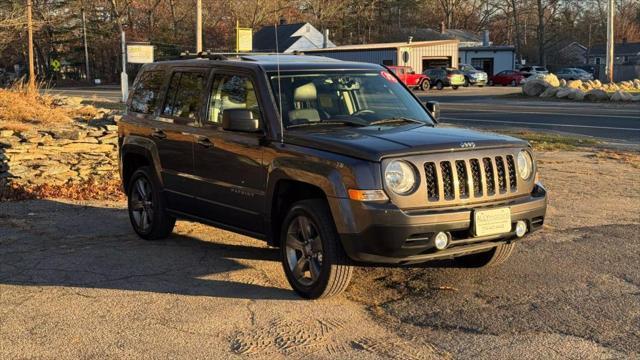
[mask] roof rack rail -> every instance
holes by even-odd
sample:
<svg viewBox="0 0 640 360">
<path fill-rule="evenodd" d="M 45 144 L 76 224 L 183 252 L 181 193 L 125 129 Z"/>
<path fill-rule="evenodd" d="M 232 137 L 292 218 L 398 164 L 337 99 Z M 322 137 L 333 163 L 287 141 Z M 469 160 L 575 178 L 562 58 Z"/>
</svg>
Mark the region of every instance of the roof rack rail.
<svg viewBox="0 0 640 360">
<path fill-rule="evenodd" d="M 212 52 L 205 51 L 197 53 L 187 52 L 183 52 L 179 55 L 181 59 L 198 59 L 221 60 L 228 60 L 231 58 L 241 58 L 245 60 L 250 60 L 246 58 L 249 56 L 266 55 L 304 55 L 304 53 L 297 51 L 290 53 L 285 54 L 272 52 Z"/>
</svg>

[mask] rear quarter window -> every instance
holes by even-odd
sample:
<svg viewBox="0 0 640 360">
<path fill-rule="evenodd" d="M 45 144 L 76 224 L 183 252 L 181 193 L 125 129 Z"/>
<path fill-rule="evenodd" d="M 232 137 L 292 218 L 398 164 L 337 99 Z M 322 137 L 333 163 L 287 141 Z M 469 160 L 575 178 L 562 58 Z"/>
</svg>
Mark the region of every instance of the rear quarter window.
<svg viewBox="0 0 640 360">
<path fill-rule="evenodd" d="M 128 111 L 143 114 L 153 114 L 157 108 L 163 85 L 165 75 L 164 71 L 146 71 L 141 74 L 132 91 L 131 100 Z"/>
</svg>

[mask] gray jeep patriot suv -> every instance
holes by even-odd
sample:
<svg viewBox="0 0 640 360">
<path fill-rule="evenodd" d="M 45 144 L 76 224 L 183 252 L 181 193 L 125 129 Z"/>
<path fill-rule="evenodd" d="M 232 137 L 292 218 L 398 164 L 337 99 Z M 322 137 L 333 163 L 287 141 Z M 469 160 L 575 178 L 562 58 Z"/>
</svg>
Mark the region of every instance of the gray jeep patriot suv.
<svg viewBox="0 0 640 360">
<path fill-rule="evenodd" d="M 462 266 L 486 266 L 501 263 L 510 255 L 518 239 L 543 226 L 547 202 L 546 191 L 537 181 L 537 171 L 531 148 L 526 142 L 510 137 L 462 129 L 437 126 L 437 103 L 422 104 L 392 72 L 379 65 L 332 60 L 320 57 L 288 55 L 241 55 L 229 58 L 219 55 L 206 58 L 155 63 L 143 66 L 135 82 L 128 103 L 128 111 L 119 124 L 119 148 L 120 170 L 133 228 L 140 237 L 151 240 L 169 237 L 177 218 L 193 220 L 265 240 L 269 245 L 280 248 L 282 264 L 291 287 L 304 298 L 319 298 L 338 294 L 348 286 L 355 264 L 410 264 L 447 258 Z"/>
</svg>

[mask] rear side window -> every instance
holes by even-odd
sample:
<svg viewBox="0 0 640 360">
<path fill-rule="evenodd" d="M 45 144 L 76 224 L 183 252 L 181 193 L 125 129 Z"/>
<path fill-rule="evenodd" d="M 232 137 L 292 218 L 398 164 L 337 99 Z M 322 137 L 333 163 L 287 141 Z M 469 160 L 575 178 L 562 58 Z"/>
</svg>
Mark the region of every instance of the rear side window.
<svg viewBox="0 0 640 360">
<path fill-rule="evenodd" d="M 167 99 L 162 114 L 166 116 L 189 119 L 196 119 L 201 108 L 202 102 L 202 92 L 205 85 L 205 78 L 203 73 L 195 72 L 175 72 L 172 76 L 167 95 Z"/>
<path fill-rule="evenodd" d="M 140 77 L 132 90 L 131 102 L 129 106 L 129 111 L 132 112 L 144 114 L 153 114 L 158 106 L 158 103 L 164 79 L 164 71 L 145 71 Z"/>
</svg>

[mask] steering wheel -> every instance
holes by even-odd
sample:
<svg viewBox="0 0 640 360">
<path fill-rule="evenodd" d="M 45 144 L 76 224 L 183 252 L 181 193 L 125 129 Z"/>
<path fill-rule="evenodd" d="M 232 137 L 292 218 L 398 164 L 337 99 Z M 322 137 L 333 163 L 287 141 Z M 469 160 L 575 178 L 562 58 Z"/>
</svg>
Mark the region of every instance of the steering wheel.
<svg viewBox="0 0 640 360">
<path fill-rule="evenodd" d="M 365 109 L 357 111 L 350 115 L 353 116 L 366 115 L 375 114 L 375 111 L 367 109 Z"/>
</svg>

